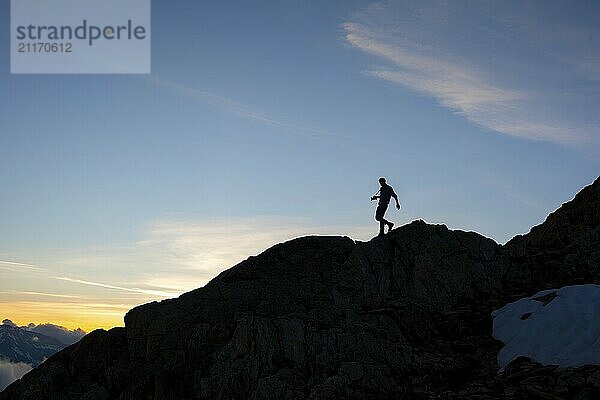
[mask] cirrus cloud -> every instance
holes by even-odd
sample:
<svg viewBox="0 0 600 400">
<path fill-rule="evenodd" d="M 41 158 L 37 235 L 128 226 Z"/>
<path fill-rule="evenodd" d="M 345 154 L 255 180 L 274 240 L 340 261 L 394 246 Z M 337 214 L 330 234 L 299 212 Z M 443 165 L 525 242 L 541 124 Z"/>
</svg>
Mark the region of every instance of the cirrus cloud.
<svg viewBox="0 0 600 400">
<path fill-rule="evenodd" d="M 571 145 L 600 144 L 600 122 L 589 106 L 595 95 L 582 93 L 576 86 L 567 84 L 580 80 L 582 67 L 574 62 L 575 56 L 565 58 L 563 54 L 573 54 L 576 43 L 561 43 L 565 51 L 545 51 L 543 62 L 526 53 L 532 49 L 544 48 L 542 44 L 528 40 L 527 36 L 536 36 L 536 31 L 514 28 L 524 20 L 513 17 L 520 7 L 517 3 L 513 8 L 486 7 L 482 4 L 470 5 L 464 2 L 453 2 L 451 7 L 447 2 L 435 0 L 420 2 L 397 1 L 375 3 L 356 14 L 355 19 L 342 24 L 346 43 L 374 57 L 382 63 L 364 70 L 365 75 L 381 79 L 433 97 L 442 105 L 479 126 L 500 133 L 516 137 Z M 588 75 L 587 87 L 599 89 L 596 81 Z M 491 8 L 495 9 L 493 15 L 488 15 Z M 581 51 L 586 54 L 591 51 L 587 48 Z"/>
</svg>

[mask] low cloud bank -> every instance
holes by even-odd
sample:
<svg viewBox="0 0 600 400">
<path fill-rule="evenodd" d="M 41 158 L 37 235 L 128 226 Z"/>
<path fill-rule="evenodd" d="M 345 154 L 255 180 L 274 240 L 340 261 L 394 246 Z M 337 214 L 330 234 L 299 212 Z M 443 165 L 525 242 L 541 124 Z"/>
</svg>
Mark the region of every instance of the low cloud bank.
<svg viewBox="0 0 600 400">
<path fill-rule="evenodd" d="M 32 365 L 20 362 L 15 363 L 2 359 L 0 359 L 0 391 L 4 390 L 8 386 L 16 380 L 21 378 L 25 374 L 31 370 L 32 370 Z"/>
</svg>

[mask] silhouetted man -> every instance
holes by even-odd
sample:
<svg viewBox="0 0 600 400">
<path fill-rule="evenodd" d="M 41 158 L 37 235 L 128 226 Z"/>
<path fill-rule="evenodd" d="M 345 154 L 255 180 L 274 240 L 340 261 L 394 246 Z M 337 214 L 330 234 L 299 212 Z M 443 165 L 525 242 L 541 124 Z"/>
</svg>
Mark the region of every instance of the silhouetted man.
<svg viewBox="0 0 600 400">
<path fill-rule="evenodd" d="M 397 196 L 392 187 L 386 183 L 386 179 L 382 177 L 379 178 L 380 188 L 378 192 L 373 196 L 372 196 L 371 200 L 375 200 L 379 199 L 378 204 L 375 215 L 375 220 L 380 222 L 380 228 L 379 235 L 383 235 L 385 225 L 388 225 L 388 232 L 393 228 L 394 224 L 384 219 L 385 212 L 386 212 L 391 198 L 393 197 L 396 203 L 396 207 L 399 211 L 400 207 L 400 204 Z"/>
</svg>

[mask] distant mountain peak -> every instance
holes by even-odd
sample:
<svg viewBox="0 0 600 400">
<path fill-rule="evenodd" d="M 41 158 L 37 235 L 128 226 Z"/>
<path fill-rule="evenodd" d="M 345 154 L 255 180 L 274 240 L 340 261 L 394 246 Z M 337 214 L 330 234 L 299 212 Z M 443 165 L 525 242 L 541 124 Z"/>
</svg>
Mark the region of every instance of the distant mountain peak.
<svg viewBox="0 0 600 400">
<path fill-rule="evenodd" d="M 49 357 L 65 347 L 65 344 L 51 337 L 39 333 L 29 332 L 16 326 L 5 324 L 0 326 L 0 358 L 10 361 L 14 363 L 21 362 L 36 366 L 40 364 Z"/>
</svg>

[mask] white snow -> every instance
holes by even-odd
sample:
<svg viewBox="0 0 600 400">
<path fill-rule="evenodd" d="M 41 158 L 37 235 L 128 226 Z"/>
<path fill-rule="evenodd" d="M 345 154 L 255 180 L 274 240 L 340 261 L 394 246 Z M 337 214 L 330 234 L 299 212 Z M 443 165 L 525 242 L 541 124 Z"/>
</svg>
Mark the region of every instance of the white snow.
<svg viewBox="0 0 600 400">
<path fill-rule="evenodd" d="M 493 336 L 505 344 L 498 355 L 498 361 L 501 371 L 511 361 L 519 356 L 525 356 L 544 365 L 557 365 L 561 368 L 576 367 L 588 364 L 600 364 L 600 285 L 586 285 L 566 286 L 562 288 L 542 291 L 530 297 L 521 299 L 492 312 L 493 322 Z M 542 301 L 532 300 L 551 293 L 557 294 L 555 298 L 545 305 Z M 527 313 L 532 313 L 527 319 L 520 319 Z"/>
</svg>

